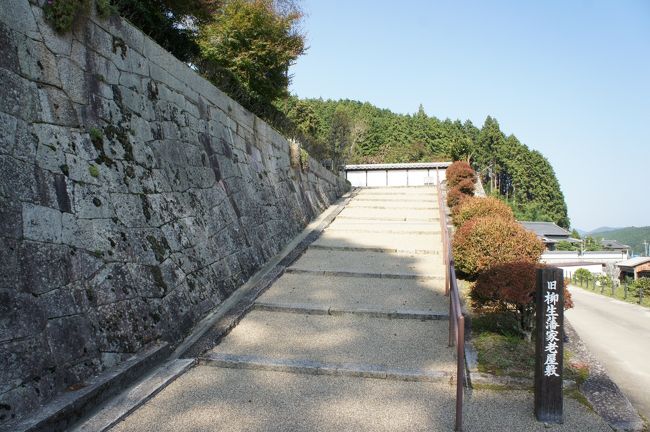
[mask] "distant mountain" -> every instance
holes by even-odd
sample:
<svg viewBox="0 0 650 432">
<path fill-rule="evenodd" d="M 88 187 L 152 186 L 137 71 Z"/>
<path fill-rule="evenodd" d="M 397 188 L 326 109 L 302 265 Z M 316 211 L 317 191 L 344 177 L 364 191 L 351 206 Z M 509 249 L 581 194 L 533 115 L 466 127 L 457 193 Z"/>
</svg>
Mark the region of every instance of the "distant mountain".
<svg viewBox="0 0 650 432">
<path fill-rule="evenodd" d="M 631 247 L 635 255 L 644 255 L 644 241 L 650 242 L 650 226 L 645 227 L 606 228 L 605 227 L 594 230 L 586 234 L 593 237 L 601 239 L 616 240 Z"/>
<path fill-rule="evenodd" d="M 592 236 L 596 234 L 608 232 L 623 229 L 625 229 L 621 227 L 599 227 L 587 233 L 587 234 Z"/>
</svg>

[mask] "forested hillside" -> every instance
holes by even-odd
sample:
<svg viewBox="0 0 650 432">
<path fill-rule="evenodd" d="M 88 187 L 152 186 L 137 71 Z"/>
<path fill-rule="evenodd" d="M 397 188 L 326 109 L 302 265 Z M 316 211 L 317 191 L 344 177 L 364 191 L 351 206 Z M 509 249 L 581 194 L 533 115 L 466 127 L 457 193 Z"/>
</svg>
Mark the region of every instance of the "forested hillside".
<svg viewBox="0 0 650 432">
<path fill-rule="evenodd" d="M 443 120 L 427 115 L 421 105 L 414 115 L 397 114 L 385 109 L 381 109 L 371 104 L 348 100 L 301 99 L 292 97 L 277 102 L 278 109 L 285 113 L 297 136 L 314 156 L 322 160 L 330 160 L 335 167 L 345 163 L 386 163 L 432 161 L 465 159 L 470 161 L 483 180 L 487 192 L 502 198 L 511 205 L 518 219 L 553 221 L 564 227 L 569 227 L 566 204 L 561 189 L 551 165 L 543 155 L 521 143 L 514 135 L 507 136 L 502 132 L 496 119 L 488 116 L 482 127 L 476 127 L 471 121 Z"/>
<path fill-rule="evenodd" d="M 602 238 L 610 240 L 616 240 L 631 247 L 635 255 L 642 255 L 645 253 L 643 241 L 650 242 L 650 226 L 645 227 L 629 227 L 597 232 L 591 235 L 597 238 Z"/>
</svg>

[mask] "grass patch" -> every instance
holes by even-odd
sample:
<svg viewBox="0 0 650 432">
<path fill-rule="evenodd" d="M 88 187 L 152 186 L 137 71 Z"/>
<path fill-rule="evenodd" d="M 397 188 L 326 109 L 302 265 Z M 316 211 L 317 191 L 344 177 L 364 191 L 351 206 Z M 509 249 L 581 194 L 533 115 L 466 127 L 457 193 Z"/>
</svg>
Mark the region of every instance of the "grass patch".
<svg viewBox="0 0 650 432">
<path fill-rule="evenodd" d="M 528 378 L 533 378 L 535 365 L 534 345 L 519 337 L 514 335 L 507 335 L 485 331 L 478 334 L 474 334 L 473 342 L 478 354 L 478 367 L 479 371 L 499 376 L 506 376 Z"/>
<path fill-rule="evenodd" d="M 591 404 L 588 400 L 577 388 L 574 388 L 569 390 L 565 390 L 563 393 L 565 397 L 570 397 L 574 399 L 587 408 L 591 411 L 593 411 L 593 408 Z"/>
</svg>

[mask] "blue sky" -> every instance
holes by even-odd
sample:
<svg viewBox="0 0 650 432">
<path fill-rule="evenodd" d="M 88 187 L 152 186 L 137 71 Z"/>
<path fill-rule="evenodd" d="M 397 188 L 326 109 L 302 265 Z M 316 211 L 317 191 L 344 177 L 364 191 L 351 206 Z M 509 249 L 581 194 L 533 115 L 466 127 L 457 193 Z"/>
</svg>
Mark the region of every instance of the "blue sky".
<svg viewBox="0 0 650 432">
<path fill-rule="evenodd" d="M 608 226 L 650 226 L 650 1 L 434 1 L 302 0 L 307 16 L 303 24 L 310 48 L 291 70 L 294 75 L 291 91 L 301 97 L 346 98 L 364 101 L 402 113 L 414 113 L 421 102 L 428 114 L 441 118 L 469 119 L 480 127 L 487 115 L 496 116 L 504 132 L 514 134 L 527 145 L 542 152 L 553 165 L 565 195 L 573 227 L 586 229 Z"/>
</svg>

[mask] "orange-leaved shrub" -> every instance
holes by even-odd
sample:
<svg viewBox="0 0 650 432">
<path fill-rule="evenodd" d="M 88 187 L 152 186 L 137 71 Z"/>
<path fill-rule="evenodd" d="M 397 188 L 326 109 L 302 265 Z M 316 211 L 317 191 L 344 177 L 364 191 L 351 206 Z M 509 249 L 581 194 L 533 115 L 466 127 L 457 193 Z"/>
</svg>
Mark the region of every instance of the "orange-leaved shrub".
<svg viewBox="0 0 650 432">
<path fill-rule="evenodd" d="M 477 217 L 491 216 L 500 217 L 507 220 L 515 220 L 514 215 L 510 207 L 505 203 L 497 198 L 491 197 L 482 198 L 480 197 L 472 197 L 461 201 L 463 202 L 456 206 L 452 212 L 452 219 L 454 226 L 458 227 L 462 225 L 466 222 Z"/>
<path fill-rule="evenodd" d="M 474 196 L 475 187 L 475 183 L 470 179 L 463 179 L 455 186 L 451 189 L 456 189 L 460 190 L 463 194 L 470 196 Z"/>
<path fill-rule="evenodd" d="M 477 278 L 479 273 L 497 265 L 515 262 L 522 262 L 537 263 L 544 249 L 544 244 L 532 233 L 523 228 L 520 224 L 513 220 L 507 220 L 500 217 L 488 216 L 474 218 L 461 226 L 455 233 L 452 244 L 453 254 L 457 270 L 469 279 L 473 280 Z"/>
<path fill-rule="evenodd" d="M 446 177 L 447 185 L 449 189 L 453 188 L 463 180 L 468 179 L 472 181 L 472 182 L 476 182 L 476 173 L 471 167 L 469 163 L 464 161 L 456 161 L 447 168 L 445 173 Z"/>
<path fill-rule="evenodd" d="M 447 191 L 447 205 L 453 212 L 454 208 L 460 204 L 463 201 L 470 197 L 457 188 L 453 188 Z"/>
<path fill-rule="evenodd" d="M 519 325 L 519 329 L 529 340 L 534 327 L 536 280 L 536 271 L 544 266 L 531 262 L 521 261 L 501 264 L 491 267 L 480 273 L 476 282 L 471 288 L 470 295 L 473 307 L 478 311 L 485 310 L 497 311 L 513 314 Z M 571 295 L 564 284 L 564 310 L 573 307 Z"/>
</svg>

